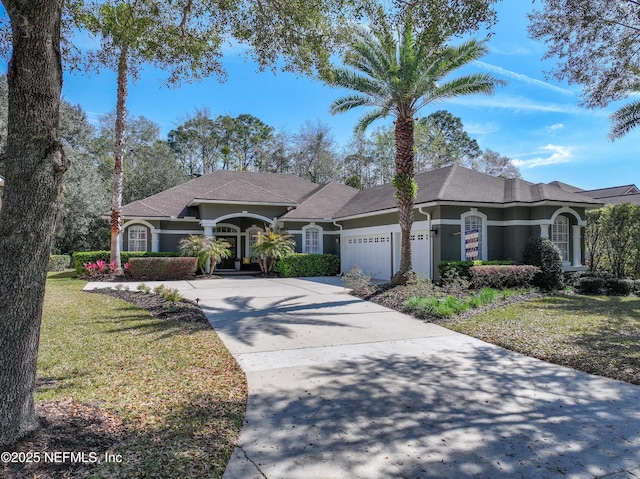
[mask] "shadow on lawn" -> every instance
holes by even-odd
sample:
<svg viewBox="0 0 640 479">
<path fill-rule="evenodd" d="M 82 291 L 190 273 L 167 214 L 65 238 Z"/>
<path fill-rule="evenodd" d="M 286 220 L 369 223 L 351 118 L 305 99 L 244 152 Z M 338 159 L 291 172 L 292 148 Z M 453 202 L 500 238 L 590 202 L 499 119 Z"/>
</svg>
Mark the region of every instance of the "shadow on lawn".
<svg viewBox="0 0 640 479">
<path fill-rule="evenodd" d="M 577 296 L 558 296 L 545 299 L 547 309 L 555 310 L 574 319 L 577 328 L 574 334 L 564 336 L 563 340 L 570 348 L 559 348 L 546 359 L 587 372 L 625 381 L 640 385 L 640 299 L 626 298 L 615 296 Z M 592 328 L 587 327 L 579 331 L 581 320 L 595 315 L 601 316 L 607 320 L 601 321 Z"/>
<path fill-rule="evenodd" d="M 636 467 L 640 464 L 640 418 L 637 411 L 640 389 L 634 386 L 588 375 L 534 360 L 491 346 L 480 346 L 464 351 L 459 350 L 414 357 L 369 358 L 310 368 L 306 374 L 288 380 L 286 371 L 278 372 L 278 382 L 300 390 L 300 394 L 285 394 L 269 385 L 253 387 L 248 406 L 247 423 L 241 437 L 243 451 L 261 470 L 265 477 L 471 478 L 593 477 Z"/>
<path fill-rule="evenodd" d="M 221 478 L 241 430 L 246 405 L 242 402 L 225 400 L 212 394 L 208 395 L 199 394 L 189 397 L 182 406 L 175 407 L 162 423 L 144 428 L 130 423 L 121 443 L 113 447 L 113 453 L 122 455 L 122 462 L 114 464 L 104 464 L 98 467 L 97 472 L 102 469 L 107 477 L 128 478 L 140 477 L 175 478 L 195 477 L 204 478 Z"/>
</svg>

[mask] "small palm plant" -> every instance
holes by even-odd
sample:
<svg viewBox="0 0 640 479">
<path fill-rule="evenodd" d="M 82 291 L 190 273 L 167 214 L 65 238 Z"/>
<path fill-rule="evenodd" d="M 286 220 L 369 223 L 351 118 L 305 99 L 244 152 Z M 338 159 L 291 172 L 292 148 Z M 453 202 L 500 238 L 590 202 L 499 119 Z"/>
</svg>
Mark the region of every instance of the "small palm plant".
<svg viewBox="0 0 640 479">
<path fill-rule="evenodd" d="M 216 264 L 231 255 L 230 244 L 222 239 L 200 235 L 191 235 L 186 238 L 182 239 L 179 244 L 179 249 L 184 256 L 198 257 L 198 267 L 203 275 L 205 272 L 206 264 L 210 265 L 209 274 L 213 274 Z"/>
<path fill-rule="evenodd" d="M 272 271 L 276 260 L 280 259 L 295 252 L 295 242 L 288 233 L 278 233 L 268 228 L 266 228 L 264 233 L 259 231 L 255 236 L 256 240 L 253 249 L 254 254 L 258 257 L 258 262 L 262 272 L 266 274 Z"/>
</svg>

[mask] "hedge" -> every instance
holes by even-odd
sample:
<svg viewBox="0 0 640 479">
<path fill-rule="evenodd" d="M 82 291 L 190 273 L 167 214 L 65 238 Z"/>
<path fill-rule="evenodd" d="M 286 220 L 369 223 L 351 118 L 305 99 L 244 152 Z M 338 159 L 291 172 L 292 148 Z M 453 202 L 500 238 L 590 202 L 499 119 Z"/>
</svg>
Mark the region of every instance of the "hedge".
<svg viewBox="0 0 640 479">
<path fill-rule="evenodd" d="M 147 280 L 151 281 L 174 280 L 183 280 L 193 278 L 197 267 L 197 258 L 193 257 L 133 257 L 129 259 L 129 267 L 128 272 L 134 280 Z"/>
<path fill-rule="evenodd" d="M 330 254 L 313 254 L 295 253 L 278 260 L 275 266 L 275 271 L 285 277 L 300 277 L 323 276 L 333 276 L 339 274 L 340 265 L 340 261 L 337 256 Z"/>
<path fill-rule="evenodd" d="M 536 274 L 540 273 L 540 268 L 529 265 L 496 265 L 494 266 L 473 266 L 470 268 L 471 282 L 473 287 L 478 289 L 485 288 L 491 288 L 500 289 L 524 287 L 530 287 L 533 283 Z"/>
<path fill-rule="evenodd" d="M 99 250 L 101 251 L 77 252 L 73 253 L 73 259 L 77 275 L 80 276 L 84 275 L 84 269 L 83 265 L 87 263 L 95 263 L 98 259 L 110 263 L 110 251 L 106 250 Z M 173 252 L 135 252 L 123 251 L 121 254 L 121 262 L 123 265 L 129 261 L 133 257 L 179 257 L 181 253 Z"/>
<path fill-rule="evenodd" d="M 63 271 L 70 266 L 71 262 L 71 257 L 68 255 L 50 255 L 48 265 L 48 271 L 54 272 L 58 272 Z"/>
<path fill-rule="evenodd" d="M 438 264 L 438 268 L 441 278 L 445 278 L 452 274 L 452 270 L 456 272 L 461 279 L 471 280 L 471 273 L 470 269 L 474 266 L 486 266 L 509 265 L 514 265 L 516 262 L 509 260 L 494 260 L 488 261 L 484 260 L 462 261 L 448 260 L 450 261 L 442 261 Z"/>
</svg>

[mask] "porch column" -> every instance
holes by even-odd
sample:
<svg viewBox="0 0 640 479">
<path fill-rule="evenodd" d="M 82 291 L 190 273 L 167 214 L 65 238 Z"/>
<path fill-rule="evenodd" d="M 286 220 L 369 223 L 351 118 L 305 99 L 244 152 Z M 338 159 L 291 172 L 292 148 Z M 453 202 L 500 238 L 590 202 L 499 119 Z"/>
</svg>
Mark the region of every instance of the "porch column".
<svg viewBox="0 0 640 479">
<path fill-rule="evenodd" d="M 152 252 L 159 252 L 159 233 L 158 233 L 154 230 L 153 229 L 151 233 L 152 237 L 152 241 L 151 244 L 152 248 Z"/>
<path fill-rule="evenodd" d="M 581 261 L 582 254 L 581 247 L 581 231 L 582 227 L 578 225 L 572 225 L 573 232 L 572 230 L 573 236 L 573 244 L 572 242 L 573 249 L 572 262 L 572 266 L 577 267 L 582 266 Z"/>
<path fill-rule="evenodd" d="M 214 236 L 213 235 L 213 226 L 204 226 L 204 235 L 208 237 Z"/>
<path fill-rule="evenodd" d="M 124 227 L 123 229 L 118 235 L 118 241 L 120 246 L 120 250 L 121 252 L 124 251 Z"/>
<path fill-rule="evenodd" d="M 549 238 L 549 224 L 541 224 L 540 227 L 541 232 L 540 235 L 541 238 Z"/>
</svg>

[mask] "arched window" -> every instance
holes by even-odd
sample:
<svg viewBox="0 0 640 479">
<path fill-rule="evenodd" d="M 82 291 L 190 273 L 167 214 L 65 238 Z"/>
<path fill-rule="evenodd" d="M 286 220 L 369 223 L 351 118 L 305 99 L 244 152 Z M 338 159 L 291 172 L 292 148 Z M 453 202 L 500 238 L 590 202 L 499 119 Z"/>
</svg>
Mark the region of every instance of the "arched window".
<svg viewBox="0 0 640 479">
<path fill-rule="evenodd" d="M 487 246 L 486 242 L 487 226 L 487 216 L 476 209 L 478 208 L 471 208 L 471 210 L 461 215 L 461 260 L 487 260 Z"/>
<path fill-rule="evenodd" d="M 302 228 L 303 232 L 303 252 L 310 254 L 320 254 L 323 252 L 322 243 L 322 228 L 314 224 L 312 224 Z"/>
<path fill-rule="evenodd" d="M 128 228 L 128 251 L 147 252 L 147 228 L 143 226 L 139 225 L 133 225 Z"/>
<path fill-rule="evenodd" d="M 553 224 L 551 230 L 551 240 L 560 250 L 562 254 L 562 258 L 564 262 L 569 262 L 569 220 L 566 216 L 558 215 Z"/>
</svg>

